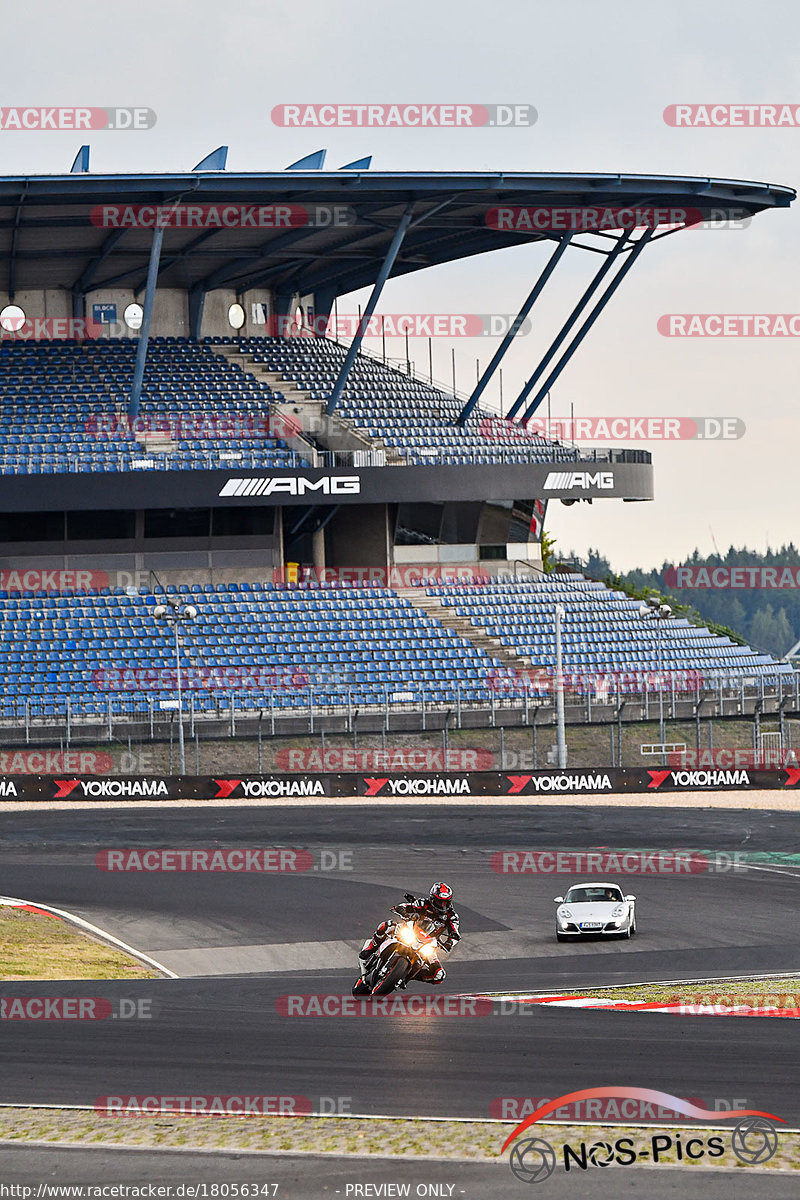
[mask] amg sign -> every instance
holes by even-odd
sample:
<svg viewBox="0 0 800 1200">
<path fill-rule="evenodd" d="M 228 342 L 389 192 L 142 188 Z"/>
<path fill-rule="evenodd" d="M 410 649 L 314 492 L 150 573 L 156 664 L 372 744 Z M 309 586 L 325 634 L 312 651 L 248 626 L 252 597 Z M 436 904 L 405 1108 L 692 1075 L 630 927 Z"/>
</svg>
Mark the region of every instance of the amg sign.
<svg viewBox="0 0 800 1200">
<path fill-rule="evenodd" d="M 544 491 L 569 490 L 580 488 L 586 490 L 593 488 L 605 490 L 614 489 L 614 475 L 612 471 L 600 471 L 592 473 L 585 471 L 557 471 L 559 472 L 549 472 L 543 486 Z"/>
<path fill-rule="evenodd" d="M 326 495 L 349 495 L 361 493 L 361 480 L 359 476 L 325 476 L 315 481 L 302 476 L 291 477 L 266 477 L 232 478 L 227 481 L 218 493 L 222 497 L 243 497 L 268 496 L 276 493 L 294 496 L 300 496 L 316 492 Z"/>
</svg>

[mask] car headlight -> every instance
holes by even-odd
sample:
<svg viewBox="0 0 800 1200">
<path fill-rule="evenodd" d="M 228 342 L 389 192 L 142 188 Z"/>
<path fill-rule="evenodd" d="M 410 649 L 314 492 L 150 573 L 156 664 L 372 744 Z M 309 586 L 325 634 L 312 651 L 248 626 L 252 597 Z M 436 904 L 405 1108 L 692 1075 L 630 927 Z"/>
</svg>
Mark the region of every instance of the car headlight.
<svg viewBox="0 0 800 1200">
<path fill-rule="evenodd" d="M 558 910 L 558 918 L 566 920 L 572 920 L 572 914 L 570 909 L 563 907 Z"/>
<path fill-rule="evenodd" d="M 612 912 L 612 919 L 624 918 L 626 914 L 626 907 L 623 905 L 617 905 Z"/>
</svg>

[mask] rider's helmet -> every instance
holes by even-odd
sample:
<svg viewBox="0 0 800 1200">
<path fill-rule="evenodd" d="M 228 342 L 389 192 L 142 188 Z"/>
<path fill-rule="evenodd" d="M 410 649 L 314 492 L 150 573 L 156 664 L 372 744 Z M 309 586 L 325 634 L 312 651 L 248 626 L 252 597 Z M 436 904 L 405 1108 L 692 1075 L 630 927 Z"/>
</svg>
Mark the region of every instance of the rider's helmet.
<svg viewBox="0 0 800 1200">
<path fill-rule="evenodd" d="M 453 895 L 453 889 L 445 883 L 441 882 L 437 882 L 432 885 L 429 894 L 429 901 L 436 911 L 442 914 L 448 911 Z"/>
</svg>

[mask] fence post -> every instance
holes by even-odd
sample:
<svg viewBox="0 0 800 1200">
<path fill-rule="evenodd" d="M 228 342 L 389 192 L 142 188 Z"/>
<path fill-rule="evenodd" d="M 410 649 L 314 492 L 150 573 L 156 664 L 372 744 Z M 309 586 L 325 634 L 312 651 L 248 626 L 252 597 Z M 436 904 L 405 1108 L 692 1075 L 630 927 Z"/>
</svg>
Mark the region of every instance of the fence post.
<svg viewBox="0 0 800 1200">
<path fill-rule="evenodd" d="M 195 772 L 196 776 L 200 776 L 200 754 L 199 731 L 195 729 L 193 732 L 195 743 Z"/>
<path fill-rule="evenodd" d="M 384 682 L 384 732 L 389 729 L 389 710 L 388 687 Z"/>
<path fill-rule="evenodd" d="M 66 698 L 66 746 L 69 750 L 71 738 L 71 699 L 69 695 Z"/>
<path fill-rule="evenodd" d="M 112 722 L 111 699 L 110 695 L 107 699 L 107 723 L 108 741 L 112 742 Z"/>
<path fill-rule="evenodd" d="M 501 723 L 500 730 L 500 770 L 505 771 L 505 748 L 504 727 Z"/>
<path fill-rule="evenodd" d="M 347 731 L 352 732 L 353 725 L 352 710 L 352 692 L 351 685 L 347 684 Z"/>
<path fill-rule="evenodd" d="M 26 744 L 30 743 L 30 698 L 25 698 L 25 722 Z"/>
<path fill-rule="evenodd" d="M 491 722 L 491 726 L 495 727 L 496 723 L 495 700 L 495 694 L 494 689 L 491 689 L 490 694 L 490 702 Z"/>
<path fill-rule="evenodd" d="M 275 722 L 274 699 L 274 688 L 270 688 L 270 713 L 271 731 L 271 735 L 275 736 Z"/>
<path fill-rule="evenodd" d="M 190 736 L 195 737 L 195 713 L 194 692 L 190 692 Z"/>
<path fill-rule="evenodd" d="M 459 681 L 457 685 L 456 697 L 457 707 L 457 726 L 460 730 L 462 726 L 461 707 L 461 685 Z"/>
<path fill-rule="evenodd" d="M 231 692 L 230 701 L 230 737 L 235 738 L 235 694 Z"/>
<path fill-rule="evenodd" d="M 422 730 L 426 731 L 427 728 L 426 721 L 425 687 L 423 683 L 421 686 L 421 714 Z"/>
<path fill-rule="evenodd" d="M 263 773 L 262 752 L 262 723 L 263 709 L 259 711 L 258 732 L 258 760 L 257 767 L 259 775 Z M 323 734 L 323 752 L 324 750 L 324 732 Z"/>
<path fill-rule="evenodd" d="M 308 693 L 309 719 L 309 733 L 313 735 L 314 729 L 314 721 L 313 698 L 313 686 L 309 684 Z"/>
<path fill-rule="evenodd" d="M 609 726 L 610 732 L 610 750 L 611 764 L 612 768 L 616 766 L 615 757 L 615 733 L 613 721 Z"/>
</svg>

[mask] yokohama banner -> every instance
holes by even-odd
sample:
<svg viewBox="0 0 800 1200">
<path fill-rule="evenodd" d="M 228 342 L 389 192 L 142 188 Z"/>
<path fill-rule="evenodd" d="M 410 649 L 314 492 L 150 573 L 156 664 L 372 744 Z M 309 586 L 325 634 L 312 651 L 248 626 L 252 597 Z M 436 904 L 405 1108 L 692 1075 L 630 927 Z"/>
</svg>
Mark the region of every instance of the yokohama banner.
<svg viewBox="0 0 800 1200">
<path fill-rule="evenodd" d="M 603 795 L 646 793 L 672 796 L 682 792 L 721 790 L 784 789 L 800 787 L 800 767 L 786 765 L 775 769 L 743 767 L 684 767 L 629 769 L 541 770 L 517 774 L 502 772 L 462 772 L 371 774 L 339 773 L 317 774 L 279 774 L 223 778 L 203 776 L 56 775 L 0 775 L 0 800 L 99 802 L 117 801 L 123 803 L 184 799 L 241 801 L 278 800 L 290 803 L 338 798 L 369 798 L 389 802 L 451 800 L 461 797 L 512 798 L 575 796 L 591 796 L 602 802 Z"/>
</svg>

